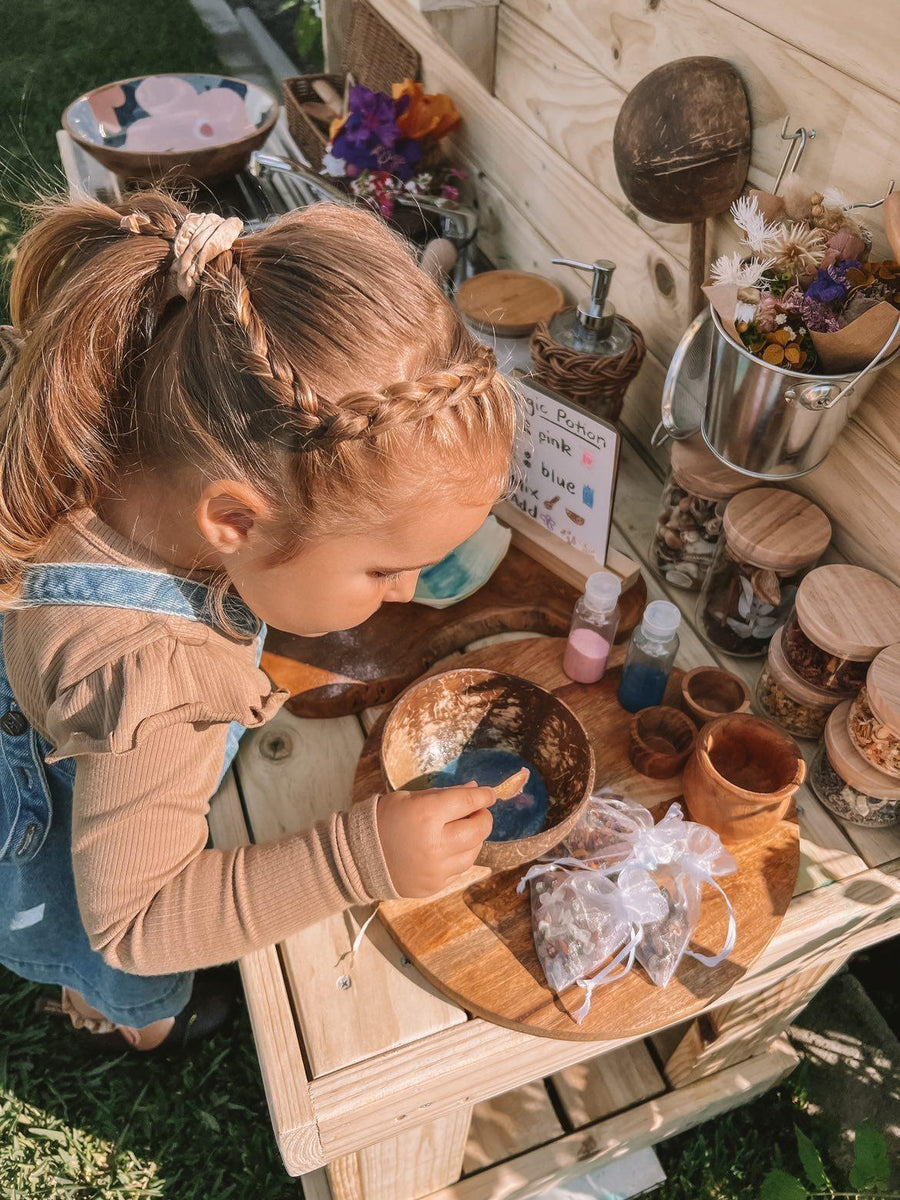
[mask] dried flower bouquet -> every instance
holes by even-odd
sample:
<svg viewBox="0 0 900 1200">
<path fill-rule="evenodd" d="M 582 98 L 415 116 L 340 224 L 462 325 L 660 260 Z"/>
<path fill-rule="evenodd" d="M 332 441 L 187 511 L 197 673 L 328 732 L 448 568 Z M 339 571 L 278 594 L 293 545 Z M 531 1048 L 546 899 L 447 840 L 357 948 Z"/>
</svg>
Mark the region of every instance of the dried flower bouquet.
<svg viewBox="0 0 900 1200">
<path fill-rule="evenodd" d="M 783 198 L 754 190 L 736 200 L 730 211 L 740 235 L 741 248 L 714 261 L 705 291 L 727 331 L 757 357 L 774 366 L 805 373 L 830 374 L 861 369 L 880 351 L 900 315 L 900 265 L 893 260 L 870 261 L 872 235 L 854 216 L 844 198 L 834 191 L 811 192 L 796 178 L 791 181 Z"/>
</svg>

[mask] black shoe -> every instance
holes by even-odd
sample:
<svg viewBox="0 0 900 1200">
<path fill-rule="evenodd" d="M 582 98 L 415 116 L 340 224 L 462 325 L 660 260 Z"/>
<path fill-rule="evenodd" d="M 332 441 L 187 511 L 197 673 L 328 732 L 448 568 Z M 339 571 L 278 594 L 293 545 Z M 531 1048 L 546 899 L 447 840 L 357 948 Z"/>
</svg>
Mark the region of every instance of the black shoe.
<svg viewBox="0 0 900 1200">
<path fill-rule="evenodd" d="M 109 1055 L 130 1051 L 137 1056 L 163 1058 L 187 1053 L 193 1044 L 209 1037 L 226 1026 L 232 1017 L 240 985 L 239 973 L 234 966 L 220 966 L 196 972 L 189 1002 L 177 1015 L 173 1026 L 166 1038 L 155 1049 L 144 1051 L 135 1049 L 118 1030 L 97 1035 L 86 1029 L 73 1030 L 81 1048 L 90 1053 Z"/>
</svg>

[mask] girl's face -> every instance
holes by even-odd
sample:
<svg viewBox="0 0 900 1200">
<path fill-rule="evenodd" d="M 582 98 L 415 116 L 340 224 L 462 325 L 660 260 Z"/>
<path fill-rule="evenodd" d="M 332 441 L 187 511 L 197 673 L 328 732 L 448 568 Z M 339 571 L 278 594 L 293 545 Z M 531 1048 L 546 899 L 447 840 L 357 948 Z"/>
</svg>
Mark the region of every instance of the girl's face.
<svg viewBox="0 0 900 1200">
<path fill-rule="evenodd" d="M 360 625 L 387 602 L 408 602 L 413 597 L 420 570 L 437 562 L 476 531 L 487 517 L 494 500 L 465 502 L 455 497 L 430 495 L 420 508 L 407 508 L 390 521 L 364 534 L 336 535 L 311 543 L 287 562 L 271 565 L 272 544 L 250 527 L 221 560 L 236 590 L 255 614 L 274 628 L 303 636 L 318 636 Z"/>
</svg>

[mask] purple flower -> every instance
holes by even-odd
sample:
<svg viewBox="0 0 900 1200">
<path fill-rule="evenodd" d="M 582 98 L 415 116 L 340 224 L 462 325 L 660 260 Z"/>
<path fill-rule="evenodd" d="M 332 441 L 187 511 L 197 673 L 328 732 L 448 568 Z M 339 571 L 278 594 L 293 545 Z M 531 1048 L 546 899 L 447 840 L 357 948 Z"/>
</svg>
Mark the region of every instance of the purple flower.
<svg viewBox="0 0 900 1200">
<path fill-rule="evenodd" d="M 805 295 L 808 298 L 821 304 L 832 304 L 842 299 L 847 292 L 844 283 L 834 278 L 829 270 L 821 269 L 817 270 L 817 278 L 807 287 Z"/>
<path fill-rule="evenodd" d="M 384 92 L 374 92 L 360 84 L 351 88 L 348 118 L 335 137 L 331 149 L 333 157 L 346 161 L 348 177 L 357 177 L 362 171 L 373 170 L 395 175 L 404 180 L 411 177 L 414 168 L 421 160 L 423 151 L 419 142 L 402 136 L 395 119 L 409 107 L 410 99 L 407 95 L 396 102 Z"/>
<path fill-rule="evenodd" d="M 803 320 L 809 330 L 824 333 L 834 332 L 842 327 L 842 323 L 836 315 L 820 301 L 811 296 L 809 289 L 800 302 L 800 312 Z"/>
</svg>

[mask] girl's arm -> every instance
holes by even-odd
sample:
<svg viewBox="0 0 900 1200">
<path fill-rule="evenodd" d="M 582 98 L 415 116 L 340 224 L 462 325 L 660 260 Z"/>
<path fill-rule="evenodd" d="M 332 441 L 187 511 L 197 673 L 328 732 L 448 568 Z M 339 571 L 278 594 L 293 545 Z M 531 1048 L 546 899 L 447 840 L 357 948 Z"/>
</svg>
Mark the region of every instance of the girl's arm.
<svg viewBox="0 0 900 1200">
<path fill-rule="evenodd" d="M 72 854 L 79 908 L 91 945 L 114 967 L 134 974 L 164 974 L 226 962 L 279 940 L 351 905 L 395 896 L 378 838 L 375 798 L 319 823 L 306 832 L 271 843 L 226 850 L 207 849 L 208 830 L 205 816 L 223 761 L 226 727 L 179 724 L 149 732 L 126 754 L 99 753 L 79 755 L 73 805 Z"/>
</svg>

